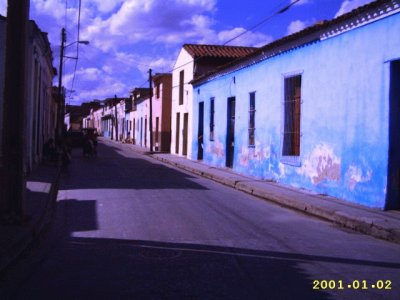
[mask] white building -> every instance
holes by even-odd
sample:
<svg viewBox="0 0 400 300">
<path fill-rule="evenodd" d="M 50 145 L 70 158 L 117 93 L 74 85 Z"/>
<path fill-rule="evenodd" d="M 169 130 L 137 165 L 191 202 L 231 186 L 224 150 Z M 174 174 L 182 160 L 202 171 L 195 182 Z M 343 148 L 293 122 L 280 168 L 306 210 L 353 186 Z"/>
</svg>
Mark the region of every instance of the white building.
<svg viewBox="0 0 400 300">
<path fill-rule="evenodd" d="M 171 124 L 171 153 L 192 158 L 192 140 L 193 136 L 192 132 L 193 98 L 193 88 L 190 82 L 196 77 L 204 74 L 235 59 L 245 56 L 253 52 L 257 48 L 247 47 L 185 44 L 182 48 L 175 63 L 172 78 L 172 101 Z"/>
<path fill-rule="evenodd" d="M 26 55 L 26 75 L 27 93 L 26 97 L 25 116 L 26 128 L 25 133 L 25 157 L 24 162 L 26 171 L 29 172 L 39 163 L 42 157 L 43 145 L 48 139 L 54 137 L 56 124 L 57 108 L 53 94 L 53 79 L 55 75 L 55 70 L 52 64 L 53 57 L 47 35 L 47 33 L 41 31 L 34 21 L 30 21 L 28 31 L 28 39 Z M 3 138 L 1 133 L 3 126 L 3 106 L 4 102 L 5 58 L 6 30 L 6 25 L 7 19 L 0 15 L 0 154 L 1 152 L 1 142 Z"/>
<path fill-rule="evenodd" d="M 150 146 L 149 120 L 150 116 L 150 94 L 151 90 L 147 88 L 135 88 L 131 93 L 133 100 L 133 107 L 131 115 L 132 120 L 133 124 L 134 134 L 134 143 L 142 147 L 149 148 Z"/>
</svg>

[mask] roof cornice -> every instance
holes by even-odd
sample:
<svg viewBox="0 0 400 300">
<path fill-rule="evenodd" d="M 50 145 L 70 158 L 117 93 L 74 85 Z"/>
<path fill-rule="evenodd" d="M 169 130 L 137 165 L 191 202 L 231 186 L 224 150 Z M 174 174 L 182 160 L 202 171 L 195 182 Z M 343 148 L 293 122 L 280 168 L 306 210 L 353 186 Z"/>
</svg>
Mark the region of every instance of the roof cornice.
<svg viewBox="0 0 400 300">
<path fill-rule="evenodd" d="M 400 0 L 378 0 L 358 8 L 329 21 L 318 22 L 318 23 L 301 31 L 274 41 L 260 48 L 253 53 L 241 58 L 239 58 L 210 72 L 192 80 L 190 84 L 200 84 L 231 73 L 258 63 L 275 56 L 327 39 L 390 16 L 400 12 Z"/>
</svg>

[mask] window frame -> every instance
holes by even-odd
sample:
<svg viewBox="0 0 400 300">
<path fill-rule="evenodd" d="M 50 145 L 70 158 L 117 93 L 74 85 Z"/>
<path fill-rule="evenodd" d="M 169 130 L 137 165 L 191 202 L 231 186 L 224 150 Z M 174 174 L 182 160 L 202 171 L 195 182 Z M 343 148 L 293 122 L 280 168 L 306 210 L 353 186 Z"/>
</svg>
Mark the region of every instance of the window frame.
<svg viewBox="0 0 400 300">
<path fill-rule="evenodd" d="M 156 85 L 156 99 L 159 99 L 160 97 L 160 85 L 159 81 Z"/>
<path fill-rule="evenodd" d="M 210 116 L 210 121 L 209 125 L 210 129 L 209 134 L 209 139 L 210 141 L 214 141 L 215 137 L 215 97 L 211 97 L 210 100 L 210 112 L 209 110 Z"/>
<path fill-rule="evenodd" d="M 184 70 L 181 70 L 179 73 L 179 105 L 183 105 L 184 99 Z"/>
<path fill-rule="evenodd" d="M 282 163 L 294 166 L 301 166 L 301 142 L 303 134 L 302 133 L 302 105 L 304 100 L 303 97 L 303 71 L 298 71 L 294 72 L 288 73 L 282 75 L 282 111 L 281 134 L 281 161 Z"/>
<path fill-rule="evenodd" d="M 251 148 L 255 148 L 255 124 L 256 104 L 256 91 L 254 91 L 249 93 L 249 113 L 248 132 L 248 147 Z"/>
</svg>

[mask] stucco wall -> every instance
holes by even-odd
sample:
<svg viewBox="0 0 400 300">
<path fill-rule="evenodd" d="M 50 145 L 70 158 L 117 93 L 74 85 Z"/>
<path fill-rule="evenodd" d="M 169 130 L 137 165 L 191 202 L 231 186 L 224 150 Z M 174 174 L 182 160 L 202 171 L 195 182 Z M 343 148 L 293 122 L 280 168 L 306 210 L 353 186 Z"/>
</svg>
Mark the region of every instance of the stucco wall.
<svg viewBox="0 0 400 300">
<path fill-rule="evenodd" d="M 137 119 L 136 136 L 136 144 L 141 146 L 144 147 L 149 148 L 150 146 L 149 122 L 149 99 L 146 99 L 137 104 L 136 119 Z"/>
<path fill-rule="evenodd" d="M 172 102 L 171 125 L 171 153 L 176 155 L 176 117 L 178 112 L 180 115 L 179 142 L 179 155 L 182 155 L 183 145 L 183 136 L 182 132 L 184 119 L 184 114 L 188 112 L 188 138 L 187 157 L 192 158 L 192 144 L 191 144 L 193 128 L 192 129 L 193 93 L 193 87 L 189 83 L 193 78 L 193 68 L 194 66 L 193 59 L 183 47 L 176 61 L 172 75 Z M 183 104 L 179 106 L 179 75 L 181 70 L 184 70 L 184 93 Z"/>
<path fill-rule="evenodd" d="M 225 166 L 225 151 L 227 120 L 227 97 L 236 96 L 235 148 L 233 169 L 237 172 L 290 185 L 341 198 L 368 206 L 383 208 L 385 203 L 388 157 L 388 117 L 389 65 L 388 60 L 400 58 L 400 14 L 398 14 L 336 36 L 274 57 L 252 66 L 195 86 L 195 103 L 193 120 L 194 128 L 192 136 L 197 137 L 198 111 L 198 103 L 204 100 L 204 162 L 220 167 Z M 281 155 L 283 107 L 283 77 L 288 74 L 302 74 L 301 134 L 300 165 L 294 166 L 283 163 Z M 249 93 L 256 91 L 256 113 L 255 148 L 248 147 L 248 129 Z M 215 141 L 209 139 L 210 97 L 215 97 Z M 193 159 L 197 158 L 197 140 L 192 138 Z"/>
</svg>

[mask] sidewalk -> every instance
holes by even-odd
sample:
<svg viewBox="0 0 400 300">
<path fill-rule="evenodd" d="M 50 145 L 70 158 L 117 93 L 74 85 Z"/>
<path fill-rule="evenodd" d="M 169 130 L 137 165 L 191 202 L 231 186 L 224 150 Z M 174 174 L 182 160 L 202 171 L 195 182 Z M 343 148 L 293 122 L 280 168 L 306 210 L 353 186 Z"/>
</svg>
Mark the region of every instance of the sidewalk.
<svg viewBox="0 0 400 300">
<path fill-rule="evenodd" d="M 215 181 L 266 200 L 274 202 L 280 205 L 306 213 L 368 235 L 400 244 L 400 211 L 385 211 L 369 208 L 331 197 L 293 188 L 272 182 L 257 179 L 240 175 L 227 168 L 220 168 L 212 167 L 198 161 L 193 161 L 176 155 L 160 153 L 149 153 L 148 149 L 143 149 L 142 147 L 130 144 L 125 144 L 133 150 L 142 154 L 150 156 L 160 161 Z"/>
<path fill-rule="evenodd" d="M 27 186 L 25 207 L 28 220 L 26 224 L 18 226 L 16 225 L 4 225 L 0 224 L 0 272 L 4 269 L 36 240 L 50 221 L 52 209 L 53 209 L 57 193 L 57 187 L 60 173 L 59 169 L 56 165 L 47 163 L 41 165 L 30 174 L 27 179 Z"/>
</svg>

